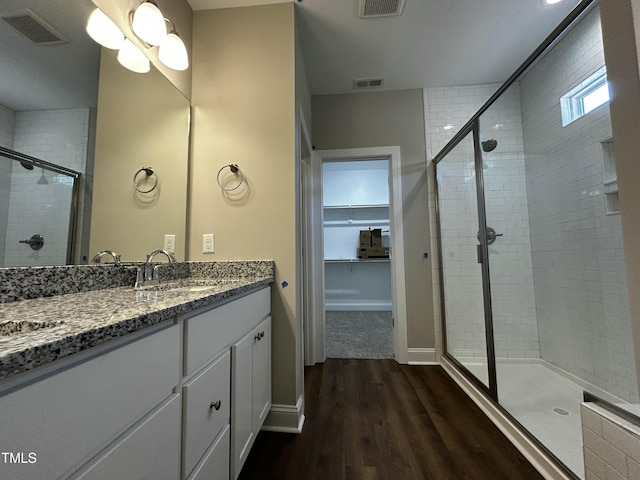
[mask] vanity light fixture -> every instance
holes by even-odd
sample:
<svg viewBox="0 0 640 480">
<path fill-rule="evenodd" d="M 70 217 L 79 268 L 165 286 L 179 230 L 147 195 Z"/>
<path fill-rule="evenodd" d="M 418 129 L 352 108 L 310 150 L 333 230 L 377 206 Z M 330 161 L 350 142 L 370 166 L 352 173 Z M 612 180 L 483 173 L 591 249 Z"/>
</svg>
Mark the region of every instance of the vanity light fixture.
<svg viewBox="0 0 640 480">
<path fill-rule="evenodd" d="M 172 21 L 164 17 L 162 13 L 152 0 L 143 0 L 137 8 L 129 13 L 129 24 L 133 33 L 148 48 L 158 46 L 157 56 L 161 63 L 174 70 L 182 71 L 189 68 L 189 61 L 188 54 L 185 44 L 179 36 Z M 145 73 L 150 71 L 150 61 L 140 48 L 134 44 L 106 14 L 99 9 L 95 9 L 89 17 L 86 29 L 91 38 L 101 45 L 110 49 L 119 50 L 117 58 L 121 65 L 137 73 Z M 166 28 L 168 22 L 171 29 Z"/>
<path fill-rule="evenodd" d="M 150 71 L 150 61 L 139 48 L 128 39 L 125 40 L 117 55 L 117 59 L 120 64 L 131 71 L 138 73 L 146 73 Z"/>
<path fill-rule="evenodd" d="M 143 1 L 130 15 L 130 22 L 133 32 L 142 40 L 148 44 L 154 46 L 158 46 L 162 44 L 167 35 L 167 31 L 164 16 L 155 3 L 151 1 Z"/>
<path fill-rule="evenodd" d="M 563 0 L 544 0 L 544 3 L 548 5 L 551 5 L 559 3 L 559 2 Z"/>
<path fill-rule="evenodd" d="M 112 20 L 103 12 L 99 9 L 96 8 L 90 15 L 87 23 L 86 30 L 90 37 L 99 44 L 109 49 L 119 50 L 125 40 L 125 36 Z"/>
<path fill-rule="evenodd" d="M 172 22 L 166 19 L 171 23 L 172 27 L 171 31 L 166 35 L 159 47 L 158 54 L 158 59 L 166 66 L 174 70 L 182 71 L 187 69 L 189 66 L 189 61 L 186 47 L 181 39 L 176 32 Z"/>
</svg>

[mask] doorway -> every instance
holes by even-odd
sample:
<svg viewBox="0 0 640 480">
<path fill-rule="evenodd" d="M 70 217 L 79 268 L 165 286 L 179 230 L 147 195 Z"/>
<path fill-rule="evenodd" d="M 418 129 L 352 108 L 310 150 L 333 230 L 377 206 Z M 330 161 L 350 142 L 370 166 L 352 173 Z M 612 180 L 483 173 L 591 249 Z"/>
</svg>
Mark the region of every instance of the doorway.
<svg viewBox="0 0 640 480">
<path fill-rule="evenodd" d="M 323 162 L 323 227 L 325 282 L 325 350 L 327 358 L 394 358 L 390 261 L 389 180 L 389 159 L 329 160 Z"/>
<path fill-rule="evenodd" d="M 331 323 L 349 322 L 348 317 L 360 316 L 362 321 L 374 317 L 370 312 L 386 312 L 390 324 L 390 346 L 387 354 L 401 363 L 407 363 L 406 313 L 404 281 L 404 251 L 402 239 L 402 195 L 400 177 L 400 147 L 373 147 L 353 149 L 316 151 L 311 162 L 316 166 L 310 170 L 314 176 L 313 184 L 318 186 L 308 193 L 315 200 L 308 203 L 316 208 L 315 216 L 319 221 L 309 224 L 309 237 L 323 239 L 322 246 L 311 253 L 322 270 L 322 284 L 314 291 L 321 291 L 326 311 L 324 315 L 315 317 L 316 327 L 305 330 L 305 334 L 310 336 L 305 343 L 313 349 L 307 357 L 307 364 L 322 362 L 333 353 L 327 350 L 326 339 L 330 334 Z M 333 165 L 334 177 L 346 174 L 336 173 L 357 162 L 380 162 L 377 167 L 386 166 L 377 172 L 386 176 L 386 205 L 381 201 L 337 201 L 325 204 L 323 200 L 325 187 L 323 165 Z M 385 266 L 388 272 L 386 284 L 382 282 L 377 285 L 378 291 L 360 289 L 365 296 L 352 295 L 353 289 L 337 283 L 335 288 L 326 289 L 325 285 L 340 277 L 336 272 L 341 272 L 347 280 L 369 277 L 366 268 L 384 270 Z M 377 258 L 359 259 L 360 229 L 368 231 L 369 227 L 380 230 L 380 248 L 388 250 L 389 258 L 382 254 Z M 333 227 L 334 240 L 351 236 L 349 241 L 328 243 L 325 233 L 326 222 L 340 222 L 347 228 Z M 386 230 L 385 235 L 385 247 L 382 247 L 382 230 Z M 382 211 L 386 217 L 386 224 L 380 216 Z M 378 320 L 384 325 L 384 314 Z M 367 329 L 360 327 L 360 331 Z"/>
</svg>

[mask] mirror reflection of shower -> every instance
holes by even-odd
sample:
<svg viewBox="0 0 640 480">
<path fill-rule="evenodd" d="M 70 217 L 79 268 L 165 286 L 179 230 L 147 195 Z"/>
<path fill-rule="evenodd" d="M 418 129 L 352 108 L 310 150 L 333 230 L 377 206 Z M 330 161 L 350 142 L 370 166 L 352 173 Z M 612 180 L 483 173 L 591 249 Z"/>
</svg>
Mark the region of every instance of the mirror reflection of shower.
<svg viewBox="0 0 640 480">
<path fill-rule="evenodd" d="M 55 265 L 73 264 L 78 207 L 79 189 L 78 185 L 79 173 L 68 168 L 0 146 L 0 267 Z M 46 243 L 38 240 L 48 238 Z"/>
</svg>

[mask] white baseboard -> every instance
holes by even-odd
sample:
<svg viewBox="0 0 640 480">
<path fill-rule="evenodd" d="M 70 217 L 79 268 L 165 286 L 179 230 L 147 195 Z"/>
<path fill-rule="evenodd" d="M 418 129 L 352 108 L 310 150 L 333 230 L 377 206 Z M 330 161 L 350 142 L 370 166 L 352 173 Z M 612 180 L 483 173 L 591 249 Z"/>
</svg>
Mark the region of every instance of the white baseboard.
<svg viewBox="0 0 640 480">
<path fill-rule="evenodd" d="M 301 433 L 303 428 L 305 418 L 303 408 L 304 403 L 302 394 L 297 400 L 296 405 L 284 404 L 272 404 L 269 413 L 261 430 L 268 431 L 286 433 Z"/>
<path fill-rule="evenodd" d="M 436 348 L 408 348 L 408 365 L 435 365 L 439 364 L 436 357 Z"/>
</svg>

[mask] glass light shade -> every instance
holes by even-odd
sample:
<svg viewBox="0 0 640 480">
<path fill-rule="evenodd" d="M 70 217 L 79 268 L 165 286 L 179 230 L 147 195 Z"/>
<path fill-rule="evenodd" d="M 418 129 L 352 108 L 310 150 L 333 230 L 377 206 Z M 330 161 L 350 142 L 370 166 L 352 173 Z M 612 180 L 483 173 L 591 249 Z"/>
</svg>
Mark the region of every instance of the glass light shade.
<svg viewBox="0 0 640 480">
<path fill-rule="evenodd" d="M 130 70 L 137 73 L 145 73 L 150 71 L 150 61 L 139 48 L 128 39 L 126 39 L 123 44 L 118 53 L 117 58 L 118 61 L 121 65 Z"/>
<path fill-rule="evenodd" d="M 95 9 L 90 15 L 87 23 L 86 30 L 90 37 L 99 44 L 109 49 L 118 50 L 122 45 L 125 39 L 123 32 L 116 25 L 105 13 L 98 9 Z"/>
<path fill-rule="evenodd" d="M 163 14 L 154 4 L 147 1 L 139 5 L 133 14 L 131 28 L 138 37 L 150 45 L 159 46 L 167 34 L 167 29 Z"/>
<path fill-rule="evenodd" d="M 159 60 L 166 66 L 172 69 L 181 71 L 186 70 L 189 66 L 188 54 L 185 46 L 182 40 L 175 32 L 170 32 L 165 38 L 159 47 L 158 56 Z"/>
</svg>

